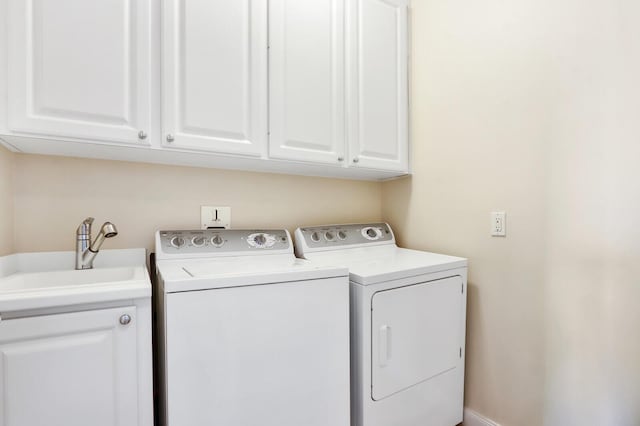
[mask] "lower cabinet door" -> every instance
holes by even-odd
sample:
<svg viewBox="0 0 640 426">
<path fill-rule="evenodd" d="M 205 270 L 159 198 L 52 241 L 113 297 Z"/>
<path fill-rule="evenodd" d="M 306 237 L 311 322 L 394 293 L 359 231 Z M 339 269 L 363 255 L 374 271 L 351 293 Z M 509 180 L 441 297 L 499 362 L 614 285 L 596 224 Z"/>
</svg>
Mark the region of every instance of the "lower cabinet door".
<svg viewBox="0 0 640 426">
<path fill-rule="evenodd" d="M 136 307 L 126 307 L 73 313 L 41 316 L 0 321 L 0 426 L 129 426 L 138 424 L 136 340 Z"/>
</svg>

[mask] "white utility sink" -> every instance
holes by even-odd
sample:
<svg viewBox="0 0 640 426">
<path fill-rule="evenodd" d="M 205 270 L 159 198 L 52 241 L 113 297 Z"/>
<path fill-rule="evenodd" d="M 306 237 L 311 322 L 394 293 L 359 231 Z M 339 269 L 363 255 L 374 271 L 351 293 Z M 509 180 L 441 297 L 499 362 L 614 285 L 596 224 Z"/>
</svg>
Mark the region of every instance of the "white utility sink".
<svg viewBox="0 0 640 426">
<path fill-rule="evenodd" d="M 75 252 L 28 253 L 17 254 L 0 258 L 0 314 L 10 311 L 103 302 L 148 297 L 151 293 L 151 287 L 146 265 L 146 251 L 142 249 L 130 249 L 126 250 L 102 250 L 96 259 L 94 268 L 86 270 L 75 270 L 74 266 Z"/>
<path fill-rule="evenodd" d="M 0 287 L 0 292 L 4 293 L 14 291 L 38 291 L 43 289 L 62 288 L 72 288 L 77 286 L 98 285 L 103 285 L 106 283 L 117 283 L 136 279 L 137 268 L 129 267 L 124 268 L 112 268 L 81 270 L 59 271 L 28 273 L 16 273 L 2 280 Z"/>
</svg>

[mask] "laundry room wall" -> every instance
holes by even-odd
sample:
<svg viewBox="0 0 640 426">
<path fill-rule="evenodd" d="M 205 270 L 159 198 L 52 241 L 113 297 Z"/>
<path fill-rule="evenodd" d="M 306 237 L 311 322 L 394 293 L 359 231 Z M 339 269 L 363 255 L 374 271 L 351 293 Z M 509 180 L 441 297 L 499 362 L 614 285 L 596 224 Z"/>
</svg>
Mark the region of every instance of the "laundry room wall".
<svg viewBox="0 0 640 426">
<path fill-rule="evenodd" d="M 638 48 L 640 3 L 629 0 L 563 1 L 541 0 L 468 2 L 460 0 L 421 0 L 412 2 L 412 89 L 413 177 L 383 184 L 383 217 L 394 225 L 402 245 L 464 256 L 470 259 L 467 359 L 466 405 L 502 425 L 517 426 L 549 425 L 628 426 L 640 424 L 640 350 L 638 301 L 640 297 L 640 146 L 637 136 L 640 132 L 640 52 Z M 490 211 L 507 211 L 507 238 L 490 238 Z"/>
<path fill-rule="evenodd" d="M 285 227 L 293 231 L 297 226 L 341 222 L 375 221 L 381 219 L 381 185 L 376 182 L 345 180 L 147 164 L 20 154 L 14 156 L 15 184 L 15 228 L 16 232 L 15 251 L 22 252 L 75 249 L 74 238 L 76 228 L 85 217 L 93 215 L 98 223 L 108 220 L 116 224 L 119 230 L 119 236 L 106 242 L 104 248 L 145 247 L 152 250 L 154 232 L 159 229 L 200 228 L 200 205 L 230 206 L 232 210 L 232 227 Z"/>
<path fill-rule="evenodd" d="M 13 252 L 14 232 L 13 177 L 13 162 L 14 154 L 0 146 L 0 239 L 0 256 L 6 255 Z"/>
</svg>

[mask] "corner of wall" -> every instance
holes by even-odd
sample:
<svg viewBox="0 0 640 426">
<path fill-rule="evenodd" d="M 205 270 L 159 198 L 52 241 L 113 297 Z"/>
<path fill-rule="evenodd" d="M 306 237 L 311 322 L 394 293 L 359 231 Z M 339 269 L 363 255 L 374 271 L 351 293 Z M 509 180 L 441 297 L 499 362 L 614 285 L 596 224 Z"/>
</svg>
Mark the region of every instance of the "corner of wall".
<svg viewBox="0 0 640 426">
<path fill-rule="evenodd" d="M 3 237 L 0 241 L 0 255 L 8 255 L 14 253 L 15 243 L 15 224 L 14 201 L 15 197 L 14 190 L 14 171 L 16 155 L 0 145 L 0 233 Z"/>
</svg>

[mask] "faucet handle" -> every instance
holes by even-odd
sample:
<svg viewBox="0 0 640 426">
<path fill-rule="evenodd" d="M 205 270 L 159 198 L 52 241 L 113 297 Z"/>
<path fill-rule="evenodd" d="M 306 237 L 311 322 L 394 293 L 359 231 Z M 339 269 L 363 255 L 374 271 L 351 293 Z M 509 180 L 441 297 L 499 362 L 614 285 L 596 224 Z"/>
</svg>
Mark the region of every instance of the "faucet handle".
<svg viewBox="0 0 640 426">
<path fill-rule="evenodd" d="M 95 219 L 92 217 L 87 217 L 80 225 L 77 229 L 77 235 L 82 236 L 90 236 L 91 234 L 91 227 Z"/>
</svg>

